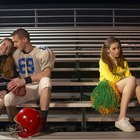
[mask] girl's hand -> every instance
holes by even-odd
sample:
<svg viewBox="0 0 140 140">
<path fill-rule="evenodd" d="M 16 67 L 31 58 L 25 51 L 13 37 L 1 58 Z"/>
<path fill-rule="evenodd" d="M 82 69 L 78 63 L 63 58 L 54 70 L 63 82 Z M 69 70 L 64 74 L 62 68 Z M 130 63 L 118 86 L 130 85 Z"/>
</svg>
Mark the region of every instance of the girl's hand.
<svg viewBox="0 0 140 140">
<path fill-rule="evenodd" d="M 2 98 L 2 100 L 7 93 L 7 91 L 6 90 L 2 90 L 1 92 L 0 90 L 0 98 Z"/>
</svg>

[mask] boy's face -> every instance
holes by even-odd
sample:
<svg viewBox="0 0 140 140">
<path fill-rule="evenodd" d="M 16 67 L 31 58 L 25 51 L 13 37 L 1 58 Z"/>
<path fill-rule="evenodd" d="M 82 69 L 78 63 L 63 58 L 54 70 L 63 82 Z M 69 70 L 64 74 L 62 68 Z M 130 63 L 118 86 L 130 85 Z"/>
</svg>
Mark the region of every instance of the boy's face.
<svg viewBox="0 0 140 140">
<path fill-rule="evenodd" d="M 13 36 L 12 35 L 12 40 L 14 44 L 14 48 L 15 47 L 20 50 L 24 50 L 26 43 L 26 39 L 24 38 L 20 38 L 17 34 Z"/>
<path fill-rule="evenodd" d="M 10 41 L 6 40 L 4 40 L 0 45 L 0 54 L 3 55 L 8 55 L 11 50 L 11 45 L 12 45 Z"/>
</svg>

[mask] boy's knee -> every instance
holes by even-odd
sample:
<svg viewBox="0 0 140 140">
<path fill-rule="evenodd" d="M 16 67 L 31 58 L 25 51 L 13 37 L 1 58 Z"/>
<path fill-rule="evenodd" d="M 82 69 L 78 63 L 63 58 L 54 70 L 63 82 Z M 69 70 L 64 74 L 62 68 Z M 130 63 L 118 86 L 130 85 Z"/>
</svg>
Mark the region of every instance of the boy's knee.
<svg viewBox="0 0 140 140">
<path fill-rule="evenodd" d="M 47 87 L 48 88 L 52 88 L 52 86 L 51 79 L 48 77 L 43 77 L 40 81 L 39 86 L 40 90 L 41 90 Z"/>
</svg>

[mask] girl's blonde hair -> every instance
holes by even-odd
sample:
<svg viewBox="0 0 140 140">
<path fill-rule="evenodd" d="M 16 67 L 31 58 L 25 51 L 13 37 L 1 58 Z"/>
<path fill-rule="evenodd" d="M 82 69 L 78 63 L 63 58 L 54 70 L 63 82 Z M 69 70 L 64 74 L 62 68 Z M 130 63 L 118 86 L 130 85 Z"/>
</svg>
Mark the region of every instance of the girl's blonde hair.
<svg viewBox="0 0 140 140">
<path fill-rule="evenodd" d="M 113 72 L 113 68 L 116 67 L 116 66 L 108 54 L 108 49 L 110 49 L 111 45 L 115 43 L 118 43 L 120 48 L 120 54 L 119 58 L 117 62 L 118 64 L 117 65 L 123 68 L 124 68 L 124 63 L 123 62 L 124 60 L 122 48 L 120 40 L 114 37 L 110 37 L 107 39 L 106 40 L 103 45 L 101 51 L 101 58 L 103 61 L 103 62 L 107 64 L 111 72 L 112 70 Z"/>
<path fill-rule="evenodd" d="M 15 76 L 15 69 L 14 71 L 15 62 L 13 57 L 13 53 L 15 49 L 14 48 L 14 44 L 10 38 L 4 38 L 1 42 L 1 43 L 6 40 L 10 42 L 11 45 L 9 46 L 11 49 L 11 50 L 7 56 L 4 56 L 4 58 L 1 63 L 0 66 L 1 72 L 2 70 L 2 76 L 5 78 L 9 78 L 7 79 L 12 78 Z"/>
</svg>

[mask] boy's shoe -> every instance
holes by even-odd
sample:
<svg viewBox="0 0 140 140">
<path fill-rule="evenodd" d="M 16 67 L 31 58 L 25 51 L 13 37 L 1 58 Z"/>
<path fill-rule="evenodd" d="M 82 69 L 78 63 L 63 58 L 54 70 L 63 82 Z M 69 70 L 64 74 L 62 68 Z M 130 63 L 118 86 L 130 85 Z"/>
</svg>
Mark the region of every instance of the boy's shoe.
<svg viewBox="0 0 140 140">
<path fill-rule="evenodd" d="M 135 132 L 136 130 L 136 128 L 129 122 L 129 118 L 122 118 L 122 119 L 115 122 L 115 127 L 116 127 L 121 130 L 125 132 Z"/>
</svg>

